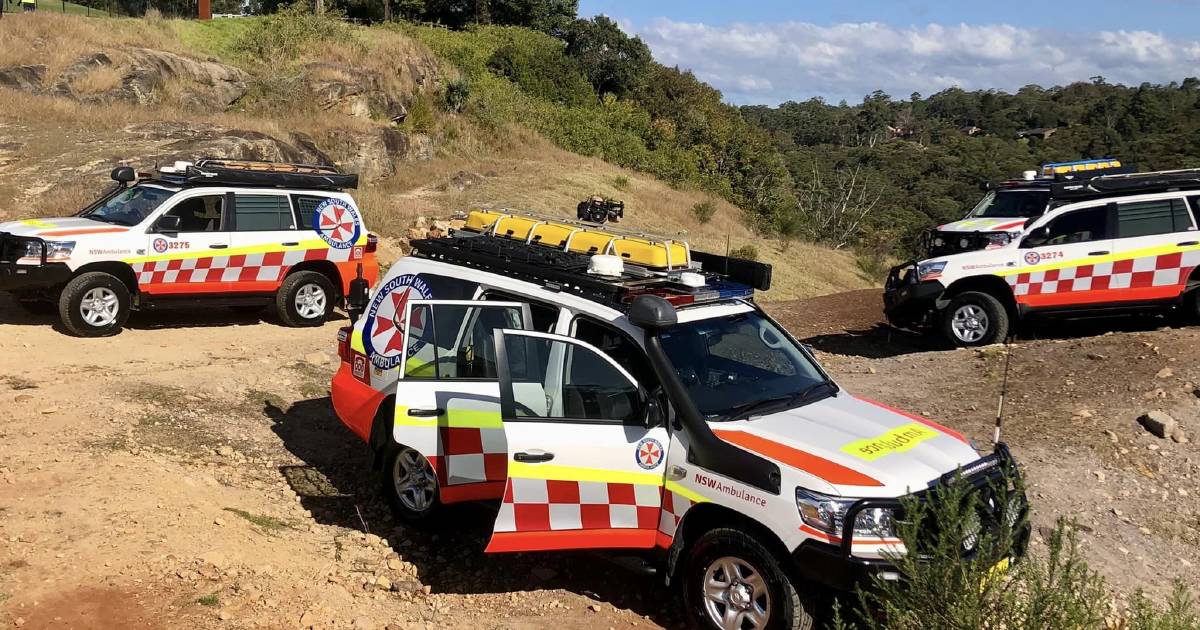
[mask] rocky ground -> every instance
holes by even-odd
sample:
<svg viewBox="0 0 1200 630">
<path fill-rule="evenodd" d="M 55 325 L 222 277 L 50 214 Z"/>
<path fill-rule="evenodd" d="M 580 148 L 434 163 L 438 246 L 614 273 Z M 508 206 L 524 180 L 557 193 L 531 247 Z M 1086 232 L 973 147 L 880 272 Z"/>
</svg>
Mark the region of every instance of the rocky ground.
<svg viewBox="0 0 1200 630">
<path fill-rule="evenodd" d="M 680 614 L 658 583 L 587 553 L 484 557 L 488 507 L 463 507 L 459 529 L 423 532 L 396 526 L 377 497 L 366 450 L 331 414 L 327 391 L 337 321 L 316 330 L 285 329 L 272 320 L 226 314 L 149 313 L 136 315 L 129 330 L 112 339 L 84 340 L 63 336 L 48 319 L 30 316 L 0 300 L 0 445 L 0 624 L 26 628 L 434 628 L 680 627 Z M 1163 594 L 1172 576 L 1200 584 L 1200 450 L 1191 438 L 1200 433 L 1196 384 L 1200 381 L 1199 328 L 1165 328 L 1161 320 L 1122 321 L 1031 330 L 1014 348 L 1005 436 L 1028 473 L 1039 536 L 1061 515 L 1079 521 L 1088 557 L 1119 593 L 1141 588 Z M 983 442 L 989 438 L 1004 361 L 1002 348 L 949 351 L 877 327 L 878 292 L 858 292 L 770 306 L 774 313 L 816 349 L 823 363 L 852 391 L 935 418 Z M 1148 411 L 1167 412 L 1181 428 L 1177 441 L 1150 434 L 1136 419 Z"/>
</svg>

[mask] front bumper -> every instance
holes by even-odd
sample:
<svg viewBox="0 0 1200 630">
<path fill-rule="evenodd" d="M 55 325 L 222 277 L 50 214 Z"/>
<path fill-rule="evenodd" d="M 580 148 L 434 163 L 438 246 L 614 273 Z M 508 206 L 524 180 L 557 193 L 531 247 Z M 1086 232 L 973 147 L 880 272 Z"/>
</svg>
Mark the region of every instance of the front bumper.
<svg viewBox="0 0 1200 630">
<path fill-rule="evenodd" d="M 938 303 L 945 291 L 945 286 L 938 280 L 930 280 L 922 282 L 917 279 L 916 263 L 910 261 L 892 268 L 885 283 L 883 298 L 885 315 L 890 323 L 896 326 L 907 328 L 918 328 L 932 324 L 932 315 L 938 311 Z"/>
<path fill-rule="evenodd" d="M 39 265 L 20 265 L 10 262 L 0 262 L 0 291 L 32 291 L 60 286 L 70 280 L 72 273 L 65 263 L 50 263 Z"/>
<path fill-rule="evenodd" d="M 802 577 L 837 591 L 853 591 L 859 588 L 868 589 L 877 583 L 876 579 L 893 580 L 902 578 L 894 564 L 886 559 L 861 558 L 853 555 L 854 534 L 853 525 L 861 511 L 877 507 L 892 509 L 901 515 L 906 505 L 899 499 L 862 499 L 849 507 L 846 513 L 840 544 L 833 544 L 812 540 L 804 541 L 791 555 L 797 573 Z M 995 499 L 994 489 L 999 485 L 1010 486 L 1013 491 L 1021 488 L 1020 472 L 1007 446 L 1001 443 L 992 454 L 944 475 L 930 489 L 913 494 L 913 500 L 922 501 L 938 485 L 951 483 L 962 474 L 970 492 L 983 499 L 977 507 L 985 531 L 996 531 L 1001 527 L 1000 519 L 1009 517 Z M 1010 558 L 1015 560 L 1023 557 L 1027 549 L 1031 531 L 1028 521 L 1029 503 L 1023 492 L 1020 496 L 1020 509 L 1012 523 L 1021 525 L 1013 533 Z M 923 530 L 940 526 L 935 520 L 921 525 Z M 972 550 L 962 557 L 966 559 L 976 552 Z"/>
</svg>

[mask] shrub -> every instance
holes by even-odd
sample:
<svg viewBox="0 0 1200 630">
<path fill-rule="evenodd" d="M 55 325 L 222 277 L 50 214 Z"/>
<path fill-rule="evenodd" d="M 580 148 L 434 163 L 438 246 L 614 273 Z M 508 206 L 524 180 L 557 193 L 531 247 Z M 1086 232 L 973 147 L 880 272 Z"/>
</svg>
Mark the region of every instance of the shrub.
<svg viewBox="0 0 1200 630">
<path fill-rule="evenodd" d="M 1060 520 L 1048 537 L 1045 552 L 1028 554 L 1008 570 L 996 570 L 998 564 L 1014 555 L 1024 521 L 1001 518 L 998 527 L 978 534 L 979 492 L 969 493 L 962 479 L 935 487 L 927 496 L 928 501 L 902 500 L 904 517 L 897 520 L 897 533 L 908 553 L 890 557 L 901 577 L 897 581 L 876 577 L 848 613 L 845 601 L 834 607 L 833 629 L 866 628 L 873 630 L 916 630 L 928 628 L 963 630 L 982 628 L 1034 628 L 1050 630 L 1086 630 L 1105 627 L 1110 602 L 1103 579 L 1083 559 L 1073 524 Z M 1159 610 L 1139 594 L 1135 598 L 1126 627 L 1132 630 L 1171 630 L 1197 627 L 1193 602 L 1182 585 L 1176 585 L 1176 592 L 1164 610 Z M 1008 499 L 1022 489 L 993 488 L 996 504 L 1009 505 Z M 978 532 L 973 555 L 963 557 L 966 531 Z"/>
<path fill-rule="evenodd" d="M 470 88 L 468 83 L 461 79 L 449 82 L 446 86 L 444 93 L 444 102 L 447 109 L 456 113 L 460 112 L 465 108 L 467 103 L 470 98 Z"/>
<path fill-rule="evenodd" d="M 614 178 L 613 183 L 614 188 L 618 190 L 625 190 L 628 186 L 630 182 L 629 177 L 621 175 Z"/>
<path fill-rule="evenodd" d="M 338 14 L 331 12 L 320 15 L 315 14 L 309 5 L 303 2 L 297 2 L 259 21 L 239 34 L 233 45 L 235 51 L 265 63 L 274 63 L 280 60 L 293 58 L 299 55 L 300 51 L 320 42 L 337 40 L 342 45 L 361 46 L 352 27 L 341 20 Z"/>
<path fill-rule="evenodd" d="M 693 214 L 701 224 L 707 224 L 711 219 L 715 213 L 717 207 L 709 200 L 705 200 L 695 204 L 692 209 Z"/>
<path fill-rule="evenodd" d="M 758 250 L 754 245 L 748 244 L 730 250 L 728 256 L 735 258 L 756 261 L 758 260 Z"/>
<path fill-rule="evenodd" d="M 427 93 L 422 93 L 408 106 L 408 113 L 403 123 L 410 131 L 417 133 L 430 133 L 436 125 L 436 112 L 432 97 Z"/>
<path fill-rule="evenodd" d="M 530 96 L 556 103 L 573 106 L 595 102 L 596 98 L 590 86 L 575 61 L 565 56 L 557 43 L 541 42 L 510 41 L 497 48 L 488 61 L 487 66 L 493 73 L 511 80 Z"/>
</svg>

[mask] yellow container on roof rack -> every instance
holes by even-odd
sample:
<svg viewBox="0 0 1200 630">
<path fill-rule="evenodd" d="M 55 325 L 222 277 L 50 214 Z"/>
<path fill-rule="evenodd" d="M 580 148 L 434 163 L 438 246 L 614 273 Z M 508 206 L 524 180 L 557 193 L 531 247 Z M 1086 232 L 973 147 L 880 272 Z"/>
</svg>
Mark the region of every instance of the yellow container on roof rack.
<svg viewBox="0 0 1200 630">
<path fill-rule="evenodd" d="M 565 219 L 548 218 L 487 210 L 469 212 L 465 226 L 467 230 L 511 239 L 540 244 L 582 254 L 602 254 L 617 255 L 631 263 L 654 269 L 676 269 L 690 267 L 690 249 L 687 243 L 666 238 L 602 228 Z"/>
</svg>

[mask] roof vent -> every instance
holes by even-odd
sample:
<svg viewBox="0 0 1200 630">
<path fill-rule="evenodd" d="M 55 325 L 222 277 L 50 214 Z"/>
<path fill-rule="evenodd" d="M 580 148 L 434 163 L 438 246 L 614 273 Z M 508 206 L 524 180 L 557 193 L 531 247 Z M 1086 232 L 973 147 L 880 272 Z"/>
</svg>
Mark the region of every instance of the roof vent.
<svg viewBox="0 0 1200 630">
<path fill-rule="evenodd" d="M 172 174 L 185 174 L 189 166 L 193 166 L 193 163 L 186 161 L 176 161 L 173 165 L 160 167 L 159 171 L 163 173 Z"/>
<path fill-rule="evenodd" d="M 1036 179 L 1037 175 L 1037 171 L 1031 170 L 1027 170 L 1023 172 L 1023 179 L 1027 181 L 1032 181 Z"/>
<path fill-rule="evenodd" d="M 589 259 L 588 270 L 589 274 L 608 277 L 619 277 L 623 274 L 624 266 L 621 257 L 613 255 L 594 255 Z"/>
</svg>

